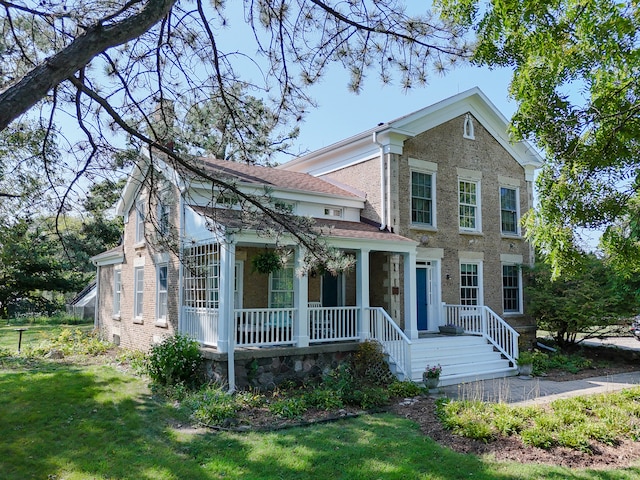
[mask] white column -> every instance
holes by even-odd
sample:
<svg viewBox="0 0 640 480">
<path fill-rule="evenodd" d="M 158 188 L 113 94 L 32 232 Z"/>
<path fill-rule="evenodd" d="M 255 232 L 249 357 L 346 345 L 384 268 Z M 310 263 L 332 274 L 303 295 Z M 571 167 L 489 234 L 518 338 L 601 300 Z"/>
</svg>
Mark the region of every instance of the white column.
<svg viewBox="0 0 640 480">
<path fill-rule="evenodd" d="M 294 306 L 296 309 L 296 313 L 293 324 L 293 336 L 296 346 L 301 347 L 305 347 L 309 346 L 309 333 L 308 310 L 308 275 L 300 275 L 294 274 Z M 295 261 L 296 271 L 300 271 L 304 259 L 305 253 L 303 248 L 297 248 Z"/>
<path fill-rule="evenodd" d="M 416 252 L 408 252 L 403 254 L 404 264 L 404 316 L 405 334 L 411 339 L 418 339 L 417 316 L 416 261 Z"/>
<path fill-rule="evenodd" d="M 218 311 L 218 351 L 223 352 L 227 352 L 231 347 L 229 344 L 230 333 L 234 330 L 231 326 L 235 323 L 234 314 L 234 302 L 235 250 L 235 245 L 232 240 L 227 239 L 220 244 L 219 261 L 219 285 L 218 300 L 219 304 Z"/>
<path fill-rule="evenodd" d="M 218 350 L 222 352 L 226 351 L 228 355 L 228 380 L 229 392 L 235 391 L 235 359 L 234 355 L 236 330 L 235 325 L 234 300 L 235 270 L 235 242 L 231 235 L 221 244 L 219 272 L 219 337 Z M 225 350 L 220 348 L 223 343 Z"/>
<path fill-rule="evenodd" d="M 369 312 L 370 300 L 369 296 L 370 290 L 370 283 L 369 285 L 370 274 L 369 259 L 370 249 L 362 249 L 356 253 L 356 303 L 360 308 L 360 315 L 359 330 L 358 334 L 361 341 L 366 340 L 369 336 Z"/>
</svg>

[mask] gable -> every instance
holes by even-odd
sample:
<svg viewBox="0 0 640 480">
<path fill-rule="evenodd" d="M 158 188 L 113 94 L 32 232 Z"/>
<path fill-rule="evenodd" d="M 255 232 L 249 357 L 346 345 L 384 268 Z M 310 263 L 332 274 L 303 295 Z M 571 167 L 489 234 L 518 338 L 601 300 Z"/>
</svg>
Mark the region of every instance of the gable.
<svg viewBox="0 0 640 480">
<path fill-rule="evenodd" d="M 541 166 L 543 160 L 531 144 L 525 141 L 514 143 L 510 141 L 508 133 L 508 121 L 478 87 L 467 91 L 394 120 L 380 125 L 354 136 L 279 166 L 280 169 L 310 173 L 314 175 L 322 175 L 379 156 L 381 152 L 388 153 L 403 154 L 405 141 L 463 115 L 470 113 L 520 165 L 522 165 L 532 178 L 533 170 Z M 460 135 L 462 138 L 462 124 Z"/>
</svg>

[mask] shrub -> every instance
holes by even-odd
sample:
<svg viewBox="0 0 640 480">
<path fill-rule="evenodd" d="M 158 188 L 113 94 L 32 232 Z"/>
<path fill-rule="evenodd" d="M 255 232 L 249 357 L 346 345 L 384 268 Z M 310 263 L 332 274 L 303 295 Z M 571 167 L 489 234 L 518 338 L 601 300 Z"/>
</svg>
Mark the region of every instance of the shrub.
<svg viewBox="0 0 640 480">
<path fill-rule="evenodd" d="M 309 407 L 313 407 L 322 410 L 330 410 L 344 408 L 344 404 L 341 393 L 328 388 L 317 388 L 310 391 L 305 395 L 305 399 Z"/>
<path fill-rule="evenodd" d="M 425 392 L 425 388 L 418 385 L 410 381 L 395 381 L 389 385 L 388 390 L 389 395 L 393 397 L 414 397 L 420 395 Z"/>
<path fill-rule="evenodd" d="M 206 386 L 200 390 L 187 396 L 184 401 L 184 406 L 191 410 L 193 419 L 205 425 L 220 425 L 231 419 L 235 418 L 240 407 L 234 396 L 229 394 L 219 385 L 212 384 Z"/>
<path fill-rule="evenodd" d="M 368 340 L 359 344 L 357 350 L 354 354 L 352 360 L 352 370 L 358 382 L 372 384 L 380 386 L 386 386 L 393 382 L 395 378 L 391 372 L 388 365 L 385 361 L 382 347 L 380 343 L 374 340 Z"/>
<path fill-rule="evenodd" d="M 105 342 L 99 339 L 95 331 L 89 332 L 84 332 L 79 329 L 74 329 L 67 328 L 63 329 L 56 329 L 48 336 L 36 346 L 25 349 L 25 356 L 44 356 L 53 349 L 60 350 L 65 356 L 74 355 L 99 355 L 108 351 L 112 346 L 109 342 Z"/>
<path fill-rule="evenodd" d="M 301 416 L 309 409 L 304 397 L 290 397 L 288 398 L 278 399 L 269 404 L 269 411 L 274 414 L 286 418 L 296 418 Z"/>
<path fill-rule="evenodd" d="M 161 385 L 173 385 L 181 382 L 190 387 L 195 387 L 201 384 L 203 374 L 202 369 L 203 359 L 198 342 L 183 334 L 178 334 L 164 338 L 162 342 L 153 346 L 148 355 L 146 365 L 146 371 L 154 383 Z"/>
</svg>

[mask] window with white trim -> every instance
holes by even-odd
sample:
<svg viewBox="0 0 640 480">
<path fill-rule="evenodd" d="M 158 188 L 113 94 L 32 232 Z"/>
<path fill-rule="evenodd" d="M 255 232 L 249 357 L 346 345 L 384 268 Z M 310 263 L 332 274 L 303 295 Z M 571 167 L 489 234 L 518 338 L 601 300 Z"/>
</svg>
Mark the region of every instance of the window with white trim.
<svg viewBox="0 0 640 480">
<path fill-rule="evenodd" d="M 518 265 L 503 265 L 502 268 L 503 294 L 503 311 L 506 313 L 521 313 L 522 297 L 522 293 L 521 270 Z"/>
<path fill-rule="evenodd" d="M 160 235 L 165 236 L 169 234 L 170 220 L 170 206 L 162 201 L 160 201 L 158 205 L 158 231 Z"/>
<path fill-rule="evenodd" d="M 480 263 L 460 263 L 460 301 L 461 305 L 482 305 L 481 286 L 480 278 L 481 272 Z"/>
<path fill-rule="evenodd" d="M 519 224 L 518 217 L 518 191 L 516 188 L 500 187 L 500 194 L 501 216 L 501 230 L 503 234 L 514 235 L 518 235 L 519 231 L 518 228 Z"/>
<path fill-rule="evenodd" d="M 269 308 L 291 308 L 294 304 L 294 268 L 291 264 L 284 267 L 271 273 L 269 281 Z"/>
<path fill-rule="evenodd" d="M 481 231 L 480 218 L 480 185 L 479 181 L 459 180 L 459 227 L 464 230 L 477 231 Z"/>
<path fill-rule="evenodd" d="M 136 203 L 135 209 L 136 213 L 135 236 L 135 242 L 138 243 L 145 241 L 145 208 L 144 201 L 141 200 Z"/>
<path fill-rule="evenodd" d="M 134 272 L 134 317 L 137 319 L 141 319 L 143 314 L 143 305 L 144 283 L 144 267 L 135 267 Z"/>
<path fill-rule="evenodd" d="M 113 305 L 113 316 L 119 317 L 121 312 L 121 271 L 121 269 L 114 270 L 114 284 Z"/>
<path fill-rule="evenodd" d="M 433 176 L 432 174 L 415 171 L 411 171 L 411 222 L 417 224 L 422 224 L 430 226 L 434 226 L 433 195 Z"/>
<path fill-rule="evenodd" d="M 160 322 L 166 322 L 167 318 L 168 290 L 168 264 L 164 263 L 157 266 L 157 296 L 156 300 L 157 310 L 157 320 Z"/>
<path fill-rule="evenodd" d="M 325 207 L 324 210 L 324 215 L 329 217 L 340 218 L 343 216 L 343 208 Z"/>
</svg>

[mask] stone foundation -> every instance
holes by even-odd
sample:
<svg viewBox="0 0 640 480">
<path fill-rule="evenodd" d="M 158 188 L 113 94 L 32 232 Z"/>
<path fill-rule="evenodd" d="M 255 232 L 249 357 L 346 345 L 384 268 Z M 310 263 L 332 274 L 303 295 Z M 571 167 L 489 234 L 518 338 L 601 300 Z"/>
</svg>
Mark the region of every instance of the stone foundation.
<svg viewBox="0 0 640 480">
<path fill-rule="evenodd" d="M 331 370 L 348 361 L 352 354 L 357 350 L 359 343 L 355 342 L 315 346 L 301 348 L 292 347 L 282 348 L 260 348 L 236 350 L 234 357 L 236 389 L 254 388 L 262 391 L 271 390 L 286 382 L 293 382 L 298 385 L 307 380 L 319 378 Z M 222 353 L 209 349 L 203 349 L 207 375 L 210 380 L 226 385 L 228 384 L 228 357 L 226 353 Z"/>
</svg>

